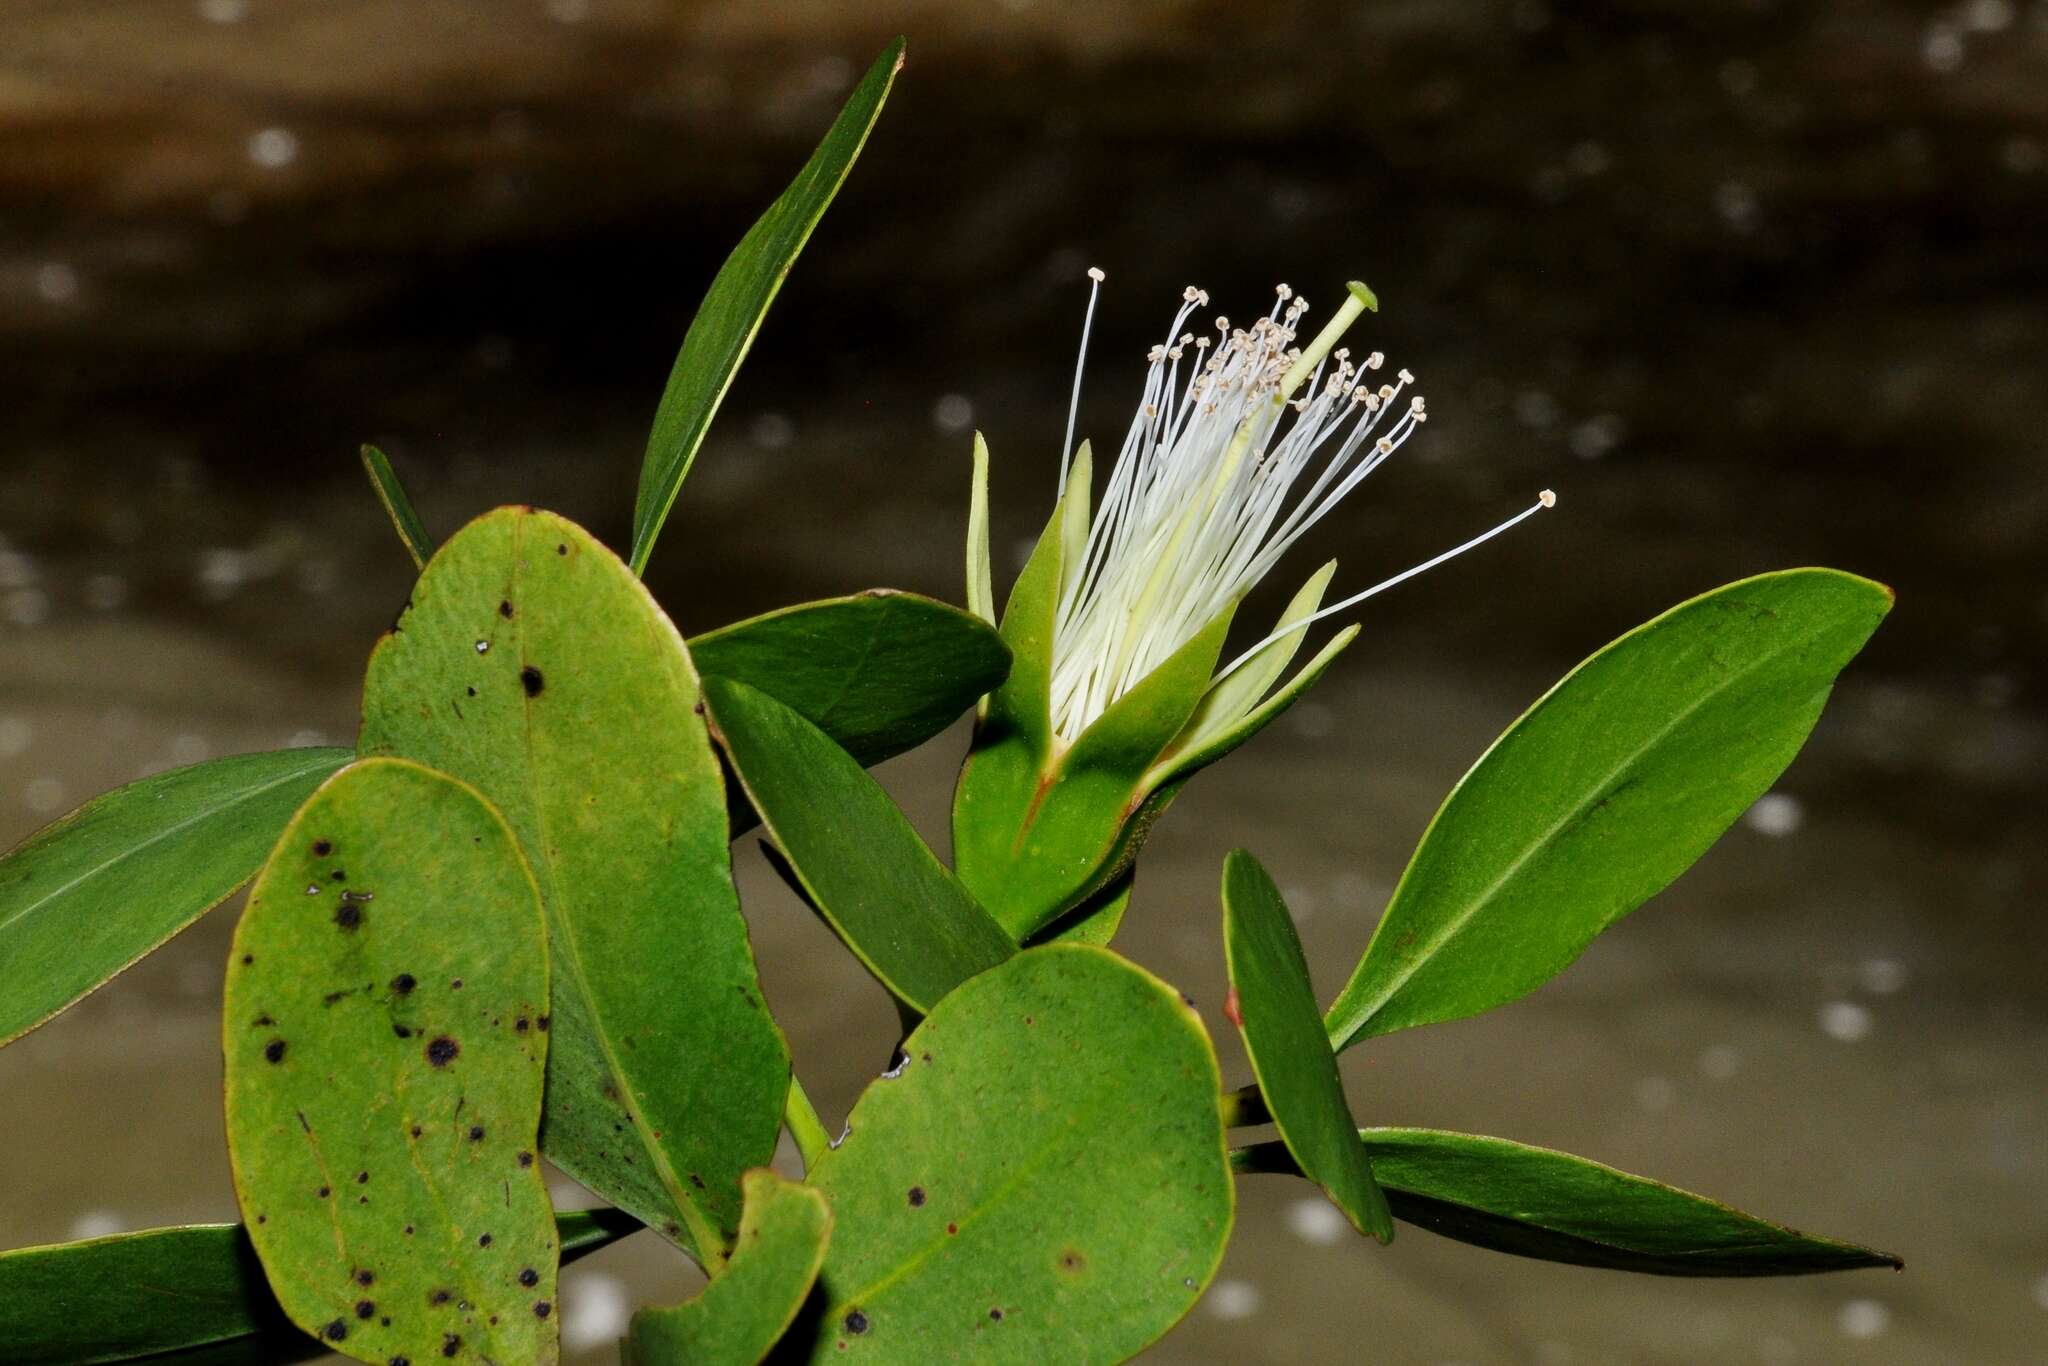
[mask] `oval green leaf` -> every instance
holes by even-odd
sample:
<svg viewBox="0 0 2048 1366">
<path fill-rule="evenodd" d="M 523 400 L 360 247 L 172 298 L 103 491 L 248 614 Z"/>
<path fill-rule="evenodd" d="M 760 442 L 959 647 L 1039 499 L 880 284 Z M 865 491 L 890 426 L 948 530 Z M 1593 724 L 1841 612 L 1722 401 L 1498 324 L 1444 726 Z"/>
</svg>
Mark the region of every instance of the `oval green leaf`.
<svg viewBox="0 0 2048 1366">
<path fill-rule="evenodd" d="M 166 772 L 106 793 L 41 830 L 0 859 L 0 1046 L 45 1022 L 178 933 L 248 880 L 267 854 L 289 816 L 315 787 L 355 756 L 342 748 L 310 748 L 237 756 Z"/>
<path fill-rule="evenodd" d="M 1809 1235 L 1735 1210 L 1714 1200 L 1572 1155 L 1502 1139 L 1429 1129 L 1377 1128 L 1360 1131 L 1396 1217 L 1446 1237 L 1512 1255 L 1584 1266 L 1687 1277 L 1757 1277 L 1904 1265 L 1892 1254 L 1829 1238 Z M 1232 1155 L 1239 1171 L 1299 1173 L 1284 1145 L 1269 1141 Z"/>
<path fill-rule="evenodd" d="M 696 636 L 687 645 L 700 673 L 735 678 L 768 694 L 807 719 L 866 767 L 922 744 L 954 721 L 1005 678 L 1010 654 L 992 627 L 969 613 L 920 595 L 880 589 L 778 610 Z"/>
<path fill-rule="evenodd" d="M 15 1366 L 73 1366 L 146 1360 L 153 1366 L 260 1366 L 303 1361 L 328 1354 L 329 1347 L 293 1327 L 271 1291 L 242 1224 L 210 1224 L 139 1231 L 79 1242 L 0 1252 L 0 1338 Z M 638 1221 L 613 1209 L 556 1214 L 563 1263 L 571 1262 L 642 1227 Z"/>
<path fill-rule="evenodd" d="M 1256 859 L 1240 849 L 1227 857 L 1223 878 L 1224 942 L 1231 986 L 1246 1050 L 1270 1116 L 1303 1173 L 1321 1187 L 1357 1229 L 1387 1243 L 1393 1236 L 1392 1217 L 1348 1107 L 1334 1055 L 1323 1030 L 1303 949 L 1277 886 Z"/>
<path fill-rule="evenodd" d="M 626 1366 L 698 1366 L 702 1363 L 745 1366 L 762 1361 L 789 1328 L 809 1294 L 825 1258 L 833 1219 L 825 1198 L 814 1188 L 786 1180 L 766 1169 L 756 1169 L 744 1177 L 745 1203 L 739 1235 L 727 1273 L 709 1284 L 697 1298 L 676 1307 L 644 1310 L 634 1315 L 622 1355 Z"/>
<path fill-rule="evenodd" d="M 654 543 L 707 430 L 782 283 L 861 150 L 903 61 L 904 41 L 899 37 L 878 57 L 798 176 L 746 234 L 716 275 L 687 332 L 658 407 L 642 467 L 635 509 L 631 562 L 636 573 L 644 571 Z"/>
<path fill-rule="evenodd" d="M 1742 580 L 1692 599 L 1622 637 L 1580 664 L 1506 731 L 1453 790 L 1425 833 L 1359 965 L 1325 1019 L 1338 1050 L 1366 1037 L 1476 1013 L 1524 995 L 1570 964 L 1598 933 L 1667 885 L 1702 854 L 1785 770 L 1816 722 L 1837 674 L 1860 649 L 1891 606 L 1888 588 L 1839 571 L 1801 568 Z"/>
<path fill-rule="evenodd" d="M 690 656 L 669 620 L 623 563 L 572 522 L 528 508 L 504 508 L 478 519 L 445 544 L 416 584 L 411 605 L 372 656 L 365 687 L 362 752 L 403 754 L 472 783 L 502 810 L 531 862 L 549 918 L 554 1023 L 542 1144 L 549 1158 L 592 1189 L 714 1265 L 740 1216 L 739 1175 L 773 1155 L 788 1081 L 788 1049 L 765 1007 L 731 877 L 723 777 L 698 710 L 701 694 Z"/>
<path fill-rule="evenodd" d="M 293 818 L 255 884 L 235 937 L 222 1006 L 227 1139 L 239 1202 L 253 1243 L 287 1316 L 341 1353 L 378 1364 L 399 1355 L 425 1361 L 451 1341 L 486 1359 L 542 1363 L 555 1361 L 554 1287 L 558 1237 L 536 1153 L 546 1055 L 547 952 L 539 895 L 510 830 L 484 799 L 460 782 L 404 760 L 366 759 L 322 785 Z"/>
<path fill-rule="evenodd" d="M 1188 1310 L 1216 1270 L 1230 1228 L 1234 1198 L 1224 1149 L 1215 1056 L 1195 1014 L 1171 988 L 1103 948 L 1057 944 L 1021 953 L 947 996 L 905 1042 L 901 1072 L 873 1082 L 848 1119 L 849 1134 L 810 1174 L 833 1206 L 835 1230 L 820 1282 L 822 1313 L 800 1325 L 790 1345 L 817 1361 L 1120 1362 L 1156 1340 Z"/>
<path fill-rule="evenodd" d="M 922 1015 L 962 981 L 1014 955 L 1017 946 L 927 847 L 877 781 L 818 728 L 771 696 L 739 682 L 706 674 L 703 683 L 714 735 L 806 896 L 859 959 L 896 998 Z"/>
</svg>

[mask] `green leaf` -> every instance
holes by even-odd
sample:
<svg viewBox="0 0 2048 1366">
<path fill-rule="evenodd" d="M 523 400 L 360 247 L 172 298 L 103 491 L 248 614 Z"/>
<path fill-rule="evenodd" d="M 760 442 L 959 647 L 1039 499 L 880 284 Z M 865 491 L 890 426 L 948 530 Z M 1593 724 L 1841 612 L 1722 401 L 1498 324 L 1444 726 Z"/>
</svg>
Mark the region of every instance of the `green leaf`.
<svg viewBox="0 0 2048 1366">
<path fill-rule="evenodd" d="M 969 613 L 926 597 L 892 590 L 872 590 L 855 595 L 808 603 L 748 619 L 692 638 L 687 645 L 699 672 L 742 680 L 797 711 L 865 766 L 909 750 L 940 732 L 1001 682 L 1009 667 L 1009 654 L 995 630 Z"/>
<path fill-rule="evenodd" d="M 1239 1026 L 1262 1097 L 1286 1147 L 1306 1175 L 1320 1186 L 1357 1229 L 1388 1243 L 1393 1237 L 1392 1218 L 1348 1107 L 1335 1059 L 1323 1030 L 1302 946 L 1277 886 L 1256 859 L 1240 849 L 1227 857 L 1223 879 L 1224 943 Z"/>
<path fill-rule="evenodd" d="M 434 542 L 400 482 L 386 454 L 372 444 L 361 446 L 361 458 L 367 475 L 394 528 L 417 568 L 423 568 L 434 552 Z"/>
<path fill-rule="evenodd" d="M 696 1299 L 675 1307 L 642 1310 L 634 1315 L 624 1353 L 625 1366 L 696 1366 L 700 1363 L 741 1366 L 762 1361 L 791 1325 L 816 1280 L 827 1251 L 833 1220 L 826 1199 L 816 1190 L 759 1168 L 744 1177 L 745 1203 L 739 1236 L 728 1273 L 707 1286 Z"/>
<path fill-rule="evenodd" d="M 1903 1267 L 1899 1258 L 1863 1246 L 1801 1233 L 1732 1209 L 1707 1198 L 1569 1154 L 1495 1138 L 1428 1129 L 1379 1128 L 1360 1131 L 1396 1217 L 1444 1236 L 1496 1251 L 1567 1264 L 1676 1276 L 1715 1277 L 1793 1275 L 1873 1267 Z M 1282 1144 L 1269 1141 L 1233 1154 L 1233 1165 L 1242 1172 L 1298 1172 Z"/>
<path fill-rule="evenodd" d="M 983 435 L 978 430 L 974 436 L 972 477 L 966 553 L 966 603 L 970 611 L 993 627 L 997 620 L 992 583 L 992 570 L 989 540 L 989 511 L 988 488 L 989 455 Z"/>
<path fill-rule="evenodd" d="M 626 566 L 577 526 L 546 512 L 511 507 L 483 516 L 446 543 L 415 586 L 411 606 L 372 656 L 365 687 L 363 752 L 404 754 L 472 783 L 499 807 L 527 852 L 548 913 L 554 1020 L 542 1147 L 569 1174 L 716 1267 L 740 1212 L 739 1174 L 772 1156 L 788 1081 L 788 1049 L 765 1008 L 731 879 L 723 778 L 698 709 L 701 694 L 689 654 L 670 623 Z"/>
<path fill-rule="evenodd" d="M 876 60 L 796 179 L 752 227 L 719 270 L 687 332 L 656 413 L 643 464 L 636 501 L 631 561 L 635 573 L 644 572 L 654 543 L 709 426 L 782 283 L 861 150 L 904 59 L 904 41 L 898 37 Z"/>
<path fill-rule="evenodd" d="M 812 1361 L 1108 1362 L 1126 1359 L 1157 1339 L 1188 1310 L 1216 1270 L 1231 1225 L 1234 1195 L 1224 1151 L 1215 1056 L 1198 1018 L 1171 988 L 1103 948 L 1059 945 L 1025 951 L 953 992 L 906 1040 L 903 1069 L 873 1083 L 849 1116 L 849 1136 L 817 1164 L 810 1177 L 831 1203 L 836 1225 L 821 1281 L 822 1317 L 804 1324 Z"/>
<path fill-rule="evenodd" d="M 256 882 L 235 936 L 223 1001 L 227 1140 L 237 1193 L 254 1246 L 289 1318 L 339 1351 L 375 1364 L 399 1355 L 425 1360 L 453 1336 L 483 1358 L 548 1364 L 556 1359 L 556 1322 L 551 1314 L 559 1245 L 536 1150 L 546 1057 L 547 951 L 538 892 L 509 828 L 480 795 L 455 780 L 404 760 L 365 759 L 327 781 L 294 816 Z"/>
<path fill-rule="evenodd" d="M 320 782 L 354 757 L 348 750 L 317 747 L 225 758 L 157 775 L 106 793 L 34 834 L 0 860 L 0 1045 L 11 1042 L 51 1018 L 172 937 L 241 886 L 261 862 L 289 815 Z"/>
<path fill-rule="evenodd" d="M 1838 571 L 1802 568 L 1739 581 L 1688 601 L 1612 643 L 1574 669 L 1503 734 L 1450 794 L 1421 841 L 1357 970 L 1328 1013 L 1326 1025 L 1336 1048 L 1401 1028 L 1466 1016 L 1518 998 L 1566 967 L 1600 931 L 1663 888 L 1705 851 L 1782 772 L 1810 733 L 1836 677 L 1888 612 L 1892 594 L 1883 586 Z"/>
<path fill-rule="evenodd" d="M 0 1337 L 14 1366 L 67 1366 L 147 1360 L 151 1366 L 188 1366 L 300 1362 L 328 1354 L 328 1347 L 293 1327 L 272 1293 L 241 1224 L 211 1224 L 157 1229 L 0 1253 Z M 641 1225 L 617 1210 L 557 1213 L 556 1217 L 564 1264 L 640 1229 Z"/>
<path fill-rule="evenodd" d="M 924 1014 L 961 982 L 1015 954 L 1015 943 L 931 852 L 885 792 L 858 762 L 808 721 L 767 694 L 731 679 L 708 675 L 702 680 L 716 740 L 724 750 L 769 835 L 789 863 L 805 894 L 857 957 L 897 999 Z"/>
</svg>

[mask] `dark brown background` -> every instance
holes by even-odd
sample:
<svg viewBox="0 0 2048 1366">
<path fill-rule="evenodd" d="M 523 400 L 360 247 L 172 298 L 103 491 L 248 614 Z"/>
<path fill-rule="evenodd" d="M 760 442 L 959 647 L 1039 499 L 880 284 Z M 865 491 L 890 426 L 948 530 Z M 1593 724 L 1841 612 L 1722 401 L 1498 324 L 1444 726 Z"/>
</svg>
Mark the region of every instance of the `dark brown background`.
<svg viewBox="0 0 2048 1366">
<path fill-rule="evenodd" d="M 145 768 L 351 731 L 363 653 L 404 595 L 408 570 L 353 466 L 355 442 L 384 442 L 439 533 L 500 500 L 548 503 L 622 545 L 645 424 L 690 311 L 724 252 L 793 172 L 872 53 L 901 30 L 912 56 L 865 155 L 778 303 L 668 526 L 650 581 L 686 630 L 777 603 L 880 583 L 957 597 L 969 418 L 993 447 L 999 567 L 1047 510 L 1088 264 L 1109 270 L 1081 428 L 1102 439 L 1122 430 L 1148 345 L 1191 280 L 1243 316 L 1281 279 L 1327 307 L 1357 274 L 1385 301 L 1364 340 L 1421 375 L 1433 422 L 1300 552 L 1291 580 L 1331 553 L 1355 588 L 1465 537 L 1552 484 L 1561 510 L 1364 610 L 1365 635 L 1303 710 L 1190 790 L 1150 853 L 1128 947 L 1211 1007 L 1221 996 L 1214 881 L 1225 848 L 1252 847 L 1288 886 L 1326 994 L 1336 990 L 1435 801 L 1518 708 L 1581 654 L 1683 596 L 1763 568 L 1826 562 L 1888 580 L 1901 602 L 1770 807 L 1554 985 L 1494 1017 L 1421 1031 L 1346 1056 L 1354 1104 L 1369 1120 L 1449 1124 L 1567 1147 L 1906 1255 L 1908 1273 L 1751 1284 L 1670 1283 L 1504 1261 L 1408 1231 L 1392 1248 L 1327 1245 L 1302 1187 L 1251 1182 L 1221 1287 L 1154 1354 L 1162 1362 L 2020 1362 L 2048 1338 L 2048 1013 L 2041 914 L 2048 429 L 2048 3 L 1838 3 L 922 4 L 188 0 L 11 0 L 0 35 L 0 843 Z M 211 1018 L 227 913 L 0 1058 L 6 1244 L 230 1214 Z M 820 1104 L 841 1113 L 887 1042 L 886 1003 L 742 850 L 739 860 L 770 990 Z M 636 1240 L 572 1275 L 564 1307 L 587 1360 L 606 1360 L 618 1302 L 689 1294 L 690 1274 Z M 939 835 L 957 734 L 886 772 L 919 823 Z"/>
</svg>

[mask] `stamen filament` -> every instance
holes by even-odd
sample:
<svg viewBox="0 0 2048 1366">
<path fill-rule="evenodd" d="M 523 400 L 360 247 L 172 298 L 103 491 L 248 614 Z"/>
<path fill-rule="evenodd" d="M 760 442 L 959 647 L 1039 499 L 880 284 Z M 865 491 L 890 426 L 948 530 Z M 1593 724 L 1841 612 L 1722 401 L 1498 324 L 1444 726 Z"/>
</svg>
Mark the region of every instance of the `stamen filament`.
<svg viewBox="0 0 2048 1366">
<path fill-rule="evenodd" d="M 1216 675 L 1211 686 L 1222 681 L 1275 641 L 1332 615 L 1346 610 L 1382 592 L 1430 570 L 1494 538 L 1539 512 L 1556 506 L 1556 495 L 1546 488 L 1534 504 L 1485 532 L 1418 565 L 1338 602 L 1324 607 L 1275 631 L 1234 660 Z"/>
<path fill-rule="evenodd" d="M 1090 267 L 1088 271 L 1091 286 L 1072 389 L 1067 429 L 1059 463 L 1058 494 L 1064 496 L 1069 469 L 1074 453 L 1074 436 L 1081 388 L 1093 316 L 1099 296 L 1100 285 L 1106 277 L 1100 267 Z"/>
</svg>

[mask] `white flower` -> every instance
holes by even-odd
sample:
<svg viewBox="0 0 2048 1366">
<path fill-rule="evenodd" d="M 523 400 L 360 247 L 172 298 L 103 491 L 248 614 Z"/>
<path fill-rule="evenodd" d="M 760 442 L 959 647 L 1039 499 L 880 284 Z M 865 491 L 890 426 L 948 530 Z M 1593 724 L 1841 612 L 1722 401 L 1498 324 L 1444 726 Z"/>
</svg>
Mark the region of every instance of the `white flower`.
<svg viewBox="0 0 2048 1366">
<path fill-rule="evenodd" d="M 1190 286 L 1162 344 L 1151 349 L 1143 393 L 1087 530 L 1085 549 L 1065 567 L 1054 632 L 1051 702 L 1055 734 L 1068 745 L 1108 708 L 1257 584 L 1292 545 L 1403 444 L 1428 416 L 1407 369 L 1385 381 L 1379 351 L 1357 361 L 1335 343 L 1376 298 L 1355 282 L 1340 310 L 1304 348 L 1294 344 L 1309 303 L 1281 284 L 1270 312 L 1243 329 L 1217 316 L 1212 337 L 1182 330 L 1209 296 Z M 1466 544 L 1289 625 L 1255 645 L 1218 675 L 1227 675 L 1274 639 L 1355 604 L 1498 534 L 1556 500 L 1547 489 L 1535 505 Z M 1103 272 L 1091 269 L 1091 295 L 1082 340 L 1082 362 Z M 1074 410 L 1070 409 L 1066 450 L 1072 454 Z M 1082 367 L 1077 363 L 1073 403 L 1077 407 Z"/>
</svg>

